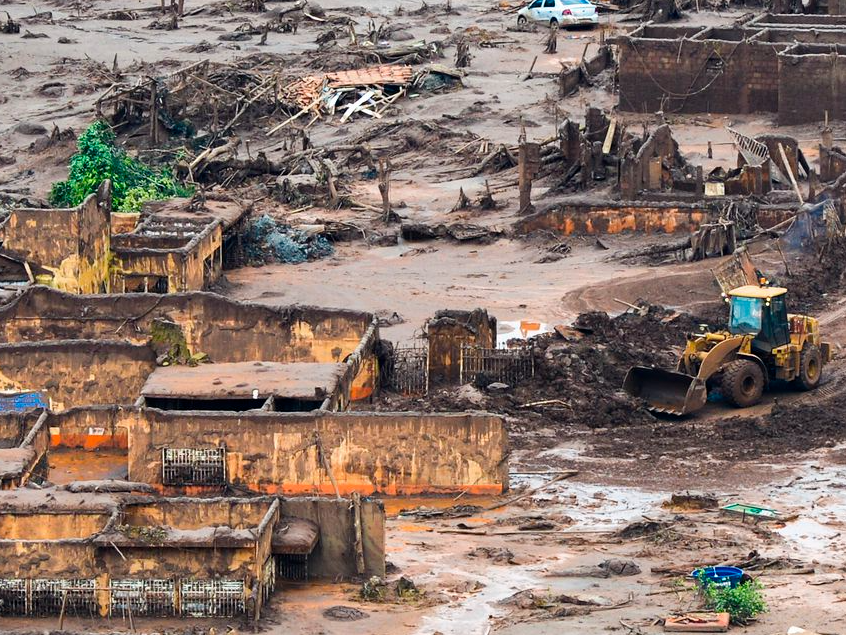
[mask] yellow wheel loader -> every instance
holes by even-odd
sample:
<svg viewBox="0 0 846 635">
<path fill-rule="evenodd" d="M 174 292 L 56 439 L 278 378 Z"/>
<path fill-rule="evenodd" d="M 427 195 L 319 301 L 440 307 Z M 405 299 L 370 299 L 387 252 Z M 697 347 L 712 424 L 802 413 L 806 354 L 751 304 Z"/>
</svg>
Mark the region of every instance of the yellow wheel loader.
<svg viewBox="0 0 846 635">
<path fill-rule="evenodd" d="M 722 396 L 736 407 L 747 407 L 758 403 L 771 379 L 791 382 L 800 390 L 812 390 L 819 384 L 823 365 L 831 359 L 831 344 L 821 341 L 818 321 L 812 317 L 787 313 L 785 299 L 786 289 L 778 287 L 761 287 L 749 285 L 736 288 L 725 294 L 730 306 L 730 317 L 727 331 L 710 332 L 703 327 L 701 332 L 690 334 L 675 372 L 645 367 L 633 367 L 628 371 L 623 387 L 626 392 L 645 401 L 652 410 L 680 415 L 691 413 L 703 407 L 707 400 L 709 383 L 719 378 Z"/>
</svg>

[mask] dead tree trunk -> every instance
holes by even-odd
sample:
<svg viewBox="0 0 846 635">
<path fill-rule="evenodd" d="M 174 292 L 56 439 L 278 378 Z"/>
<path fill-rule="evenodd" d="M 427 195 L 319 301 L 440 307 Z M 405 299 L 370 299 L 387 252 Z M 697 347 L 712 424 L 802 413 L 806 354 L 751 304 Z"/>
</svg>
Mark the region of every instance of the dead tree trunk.
<svg viewBox="0 0 846 635">
<path fill-rule="evenodd" d="M 549 27 L 549 34 L 547 38 L 544 52 L 547 54 L 553 54 L 557 53 L 557 49 L 558 27 L 557 23 Z"/>
<path fill-rule="evenodd" d="M 458 68 L 465 68 L 470 66 L 471 58 L 469 43 L 462 40 L 457 43 L 457 47 L 455 55 L 455 66 Z"/>
<path fill-rule="evenodd" d="M 391 214 L 390 195 L 390 173 L 392 167 L 389 160 L 380 157 L 378 164 L 378 175 L 379 181 L 378 186 L 382 199 L 382 208 L 385 224 L 390 221 Z"/>
</svg>

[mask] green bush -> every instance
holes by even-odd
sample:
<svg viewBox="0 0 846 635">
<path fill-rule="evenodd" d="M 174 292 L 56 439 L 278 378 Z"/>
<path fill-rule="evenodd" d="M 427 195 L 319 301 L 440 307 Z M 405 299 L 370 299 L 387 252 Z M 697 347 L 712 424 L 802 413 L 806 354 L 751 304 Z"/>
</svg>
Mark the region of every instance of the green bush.
<svg viewBox="0 0 846 635">
<path fill-rule="evenodd" d="M 758 615 L 767 611 L 768 609 L 762 594 L 762 585 L 756 580 L 752 580 L 733 588 L 721 587 L 708 583 L 704 588 L 704 592 L 707 608 L 712 611 L 729 613 L 732 623 L 744 625 Z"/>
<path fill-rule="evenodd" d="M 176 182 L 166 167 L 158 171 L 127 155 L 123 149 L 115 146 L 115 135 L 105 122 L 99 121 L 90 125 L 80 136 L 77 143 L 78 152 L 71 157 L 68 180 L 54 183 L 49 198 L 51 204 L 60 207 L 72 207 L 81 203 L 89 194 L 94 193 L 104 179 L 110 179 L 112 186 L 112 207 L 117 211 L 138 211 L 144 202 L 179 196 L 190 196 L 192 190 Z"/>
</svg>

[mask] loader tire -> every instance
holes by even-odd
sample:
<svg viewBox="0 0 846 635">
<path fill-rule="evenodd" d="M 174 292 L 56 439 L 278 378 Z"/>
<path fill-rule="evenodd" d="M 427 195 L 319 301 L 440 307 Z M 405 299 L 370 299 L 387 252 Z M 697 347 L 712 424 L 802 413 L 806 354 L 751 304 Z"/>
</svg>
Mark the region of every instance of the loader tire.
<svg viewBox="0 0 846 635">
<path fill-rule="evenodd" d="M 764 375 L 760 367 L 752 360 L 738 359 L 728 364 L 723 372 L 722 385 L 722 392 L 725 398 L 733 405 L 737 407 L 747 407 L 757 404 L 761 399 L 764 388 Z"/>
<path fill-rule="evenodd" d="M 800 355 L 799 372 L 793 383 L 798 389 L 806 391 L 816 388 L 820 383 L 822 367 L 822 358 L 820 350 L 817 346 L 810 344 L 806 344 L 803 348 Z"/>
</svg>

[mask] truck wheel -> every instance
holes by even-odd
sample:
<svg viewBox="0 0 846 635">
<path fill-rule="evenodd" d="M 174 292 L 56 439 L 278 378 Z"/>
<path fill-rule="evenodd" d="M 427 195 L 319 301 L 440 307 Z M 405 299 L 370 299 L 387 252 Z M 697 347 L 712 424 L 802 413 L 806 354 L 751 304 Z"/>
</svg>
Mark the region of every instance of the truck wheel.
<svg viewBox="0 0 846 635">
<path fill-rule="evenodd" d="M 521 26 L 526 24 L 527 23 L 527 19 L 525 16 L 521 15 L 517 17 L 517 24 Z"/>
<path fill-rule="evenodd" d="M 800 357 L 799 372 L 794 381 L 794 385 L 801 390 L 812 390 L 818 386 L 821 378 L 822 362 L 821 351 L 814 345 L 806 343 L 801 352 Z"/>
<path fill-rule="evenodd" d="M 764 388 L 764 375 L 757 363 L 750 360 L 738 359 L 728 364 L 723 372 L 722 387 L 722 393 L 730 403 L 737 407 L 747 407 L 757 404 L 761 399 Z"/>
</svg>

